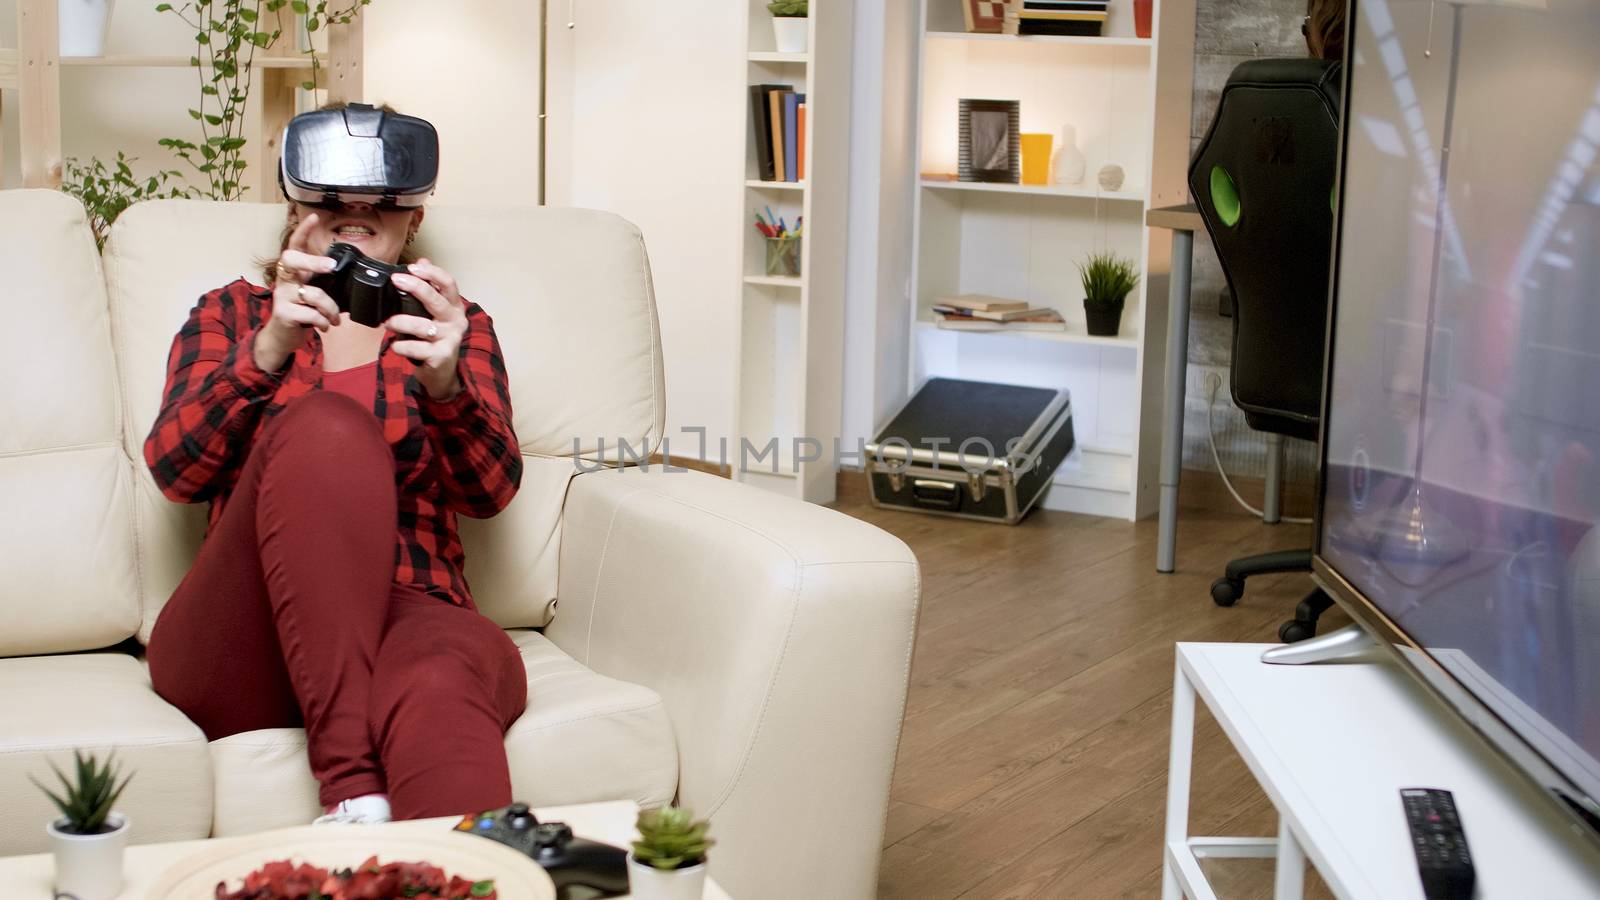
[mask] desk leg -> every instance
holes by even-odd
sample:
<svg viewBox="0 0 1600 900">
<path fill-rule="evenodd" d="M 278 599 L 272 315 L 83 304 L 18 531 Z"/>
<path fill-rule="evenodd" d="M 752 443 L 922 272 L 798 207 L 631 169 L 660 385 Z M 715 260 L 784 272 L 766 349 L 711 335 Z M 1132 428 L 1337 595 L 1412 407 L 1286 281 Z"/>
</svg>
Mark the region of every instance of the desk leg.
<svg viewBox="0 0 1600 900">
<path fill-rule="evenodd" d="M 1163 398 L 1163 439 L 1160 465 L 1157 563 L 1157 572 L 1170 573 L 1175 569 L 1177 502 L 1183 447 L 1184 405 L 1189 327 L 1193 232 L 1174 229 L 1169 298 L 1165 384 Z"/>
<path fill-rule="evenodd" d="M 1267 456 L 1266 463 L 1266 481 L 1262 520 L 1266 524 L 1277 524 L 1281 523 L 1282 471 L 1284 459 L 1283 436 L 1275 433 L 1266 433 Z"/>
<path fill-rule="evenodd" d="M 1175 664 L 1175 677 L 1172 702 L 1172 728 L 1170 741 L 1168 790 L 1163 857 L 1163 879 L 1162 900 L 1183 900 L 1184 895 L 1165 849 L 1174 842 L 1181 846 L 1187 842 L 1188 817 L 1194 729 L 1195 692 L 1180 664 Z"/>
<path fill-rule="evenodd" d="M 1305 857 L 1285 818 L 1280 813 L 1274 895 L 1274 900 L 1300 900 L 1303 896 L 1303 888 L 1305 865 Z"/>
</svg>

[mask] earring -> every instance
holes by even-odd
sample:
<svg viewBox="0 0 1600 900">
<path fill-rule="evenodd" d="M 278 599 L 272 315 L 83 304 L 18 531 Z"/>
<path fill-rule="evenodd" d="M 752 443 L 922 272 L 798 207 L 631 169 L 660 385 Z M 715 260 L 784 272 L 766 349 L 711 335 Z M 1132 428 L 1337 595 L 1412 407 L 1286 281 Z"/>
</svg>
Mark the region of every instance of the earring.
<svg viewBox="0 0 1600 900">
<path fill-rule="evenodd" d="M 413 231 L 408 233 L 405 243 L 409 245 L 413 243 L 416 237 L 416 233 L 417 232 Z"/>
</svg>

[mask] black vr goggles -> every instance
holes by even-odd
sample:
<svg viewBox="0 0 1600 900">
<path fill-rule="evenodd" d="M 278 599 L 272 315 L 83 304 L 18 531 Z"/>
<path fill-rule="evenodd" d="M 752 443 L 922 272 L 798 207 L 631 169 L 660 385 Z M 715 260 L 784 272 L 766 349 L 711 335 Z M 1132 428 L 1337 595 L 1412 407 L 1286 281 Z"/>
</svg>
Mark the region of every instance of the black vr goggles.
<svg viewBox="0 0 1600 900">
<path fill-rule="evenodd" d="M 345 108 L 313 111 L 295 116 L 284 129 L 279 176 L 280 184 L 287 199 L 313 206 L 334 207 L 341 203 L 361 202 L 388 209 L 419 207 L 434 189 L 437 180 L 439 153 L 437 134 L 432 125 L 423 119 L 384 111 L 366 104 L 352 103 Z"/>
</svg>

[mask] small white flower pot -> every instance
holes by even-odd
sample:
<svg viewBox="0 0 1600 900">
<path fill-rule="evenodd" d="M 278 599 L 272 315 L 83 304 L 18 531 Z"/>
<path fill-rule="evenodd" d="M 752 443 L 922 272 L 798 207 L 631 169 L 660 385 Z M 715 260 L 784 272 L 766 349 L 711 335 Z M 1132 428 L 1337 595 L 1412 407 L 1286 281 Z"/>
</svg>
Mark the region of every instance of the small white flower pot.
<svg viewBox="0 0 1600 900">
<path fill-rule="evenodd" d="M 661 870 L 636 860 L 630 851 L 628 858 L 630 885 L 630 897 L 634 900 L 702 900 L 706 878 L 706 866 L 703 862 L 695 866 L 674 870 Z"/>
<path fill-rule="evenodd" d="M 808 17 L 778 17 L 772 17 L 776 52 L 789 53 L 803 53 L 807 51 Z"/>
<path fill-rule="evenodd" d="M 123 860 L 130 827 L 127 817 L 118 813 L 111 813 L 106 823 L 115 827 L 110 831 L 94 835 L 80 835 L 63 832 L 58 827 L 64 820 L 51 823 L 47 828 L 55 861 L 55 889 L 58 895 L 70 895 L 78 900 L 109 900 L 121 892 L 123 883 Z"/>
<path fill-rule="evenodd" d="M 110 19 L 115 0 L 58 0 L 59 56 L 64 57 L 96 57 L 103 56 Z"/>
</svg>

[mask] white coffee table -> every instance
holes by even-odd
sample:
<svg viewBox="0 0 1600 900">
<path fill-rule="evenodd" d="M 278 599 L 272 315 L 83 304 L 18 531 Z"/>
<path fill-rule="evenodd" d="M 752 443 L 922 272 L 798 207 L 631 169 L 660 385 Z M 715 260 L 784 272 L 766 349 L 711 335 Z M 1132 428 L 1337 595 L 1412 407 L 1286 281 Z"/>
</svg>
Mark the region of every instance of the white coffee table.
<svg viewBox="0 0 1600 900">
<path fill-rule="evenodd" d="M 628 801 L 613 802 L 535 809 L 540 821 L 565 821 L 578 836 L 626 847 L 637 835 L 634 826 L 638 806 Z M 124 890 L 115 900 L 144 900 L 150 887 L 164 870 L 185 856 L 233 838 L 220 838 L 131 846 L 126 852 Z M 50 853 L 0 858 L 0 882 L 7 900 L 52 900 L 53 859 Z M 460 820 L 458 816 L 394 823 L 372 827 L 400 831 L 447 830 Z M 704 896 L 706 900 L 730 900 L 727 894 L 709 878 Z"/>
</svg>

